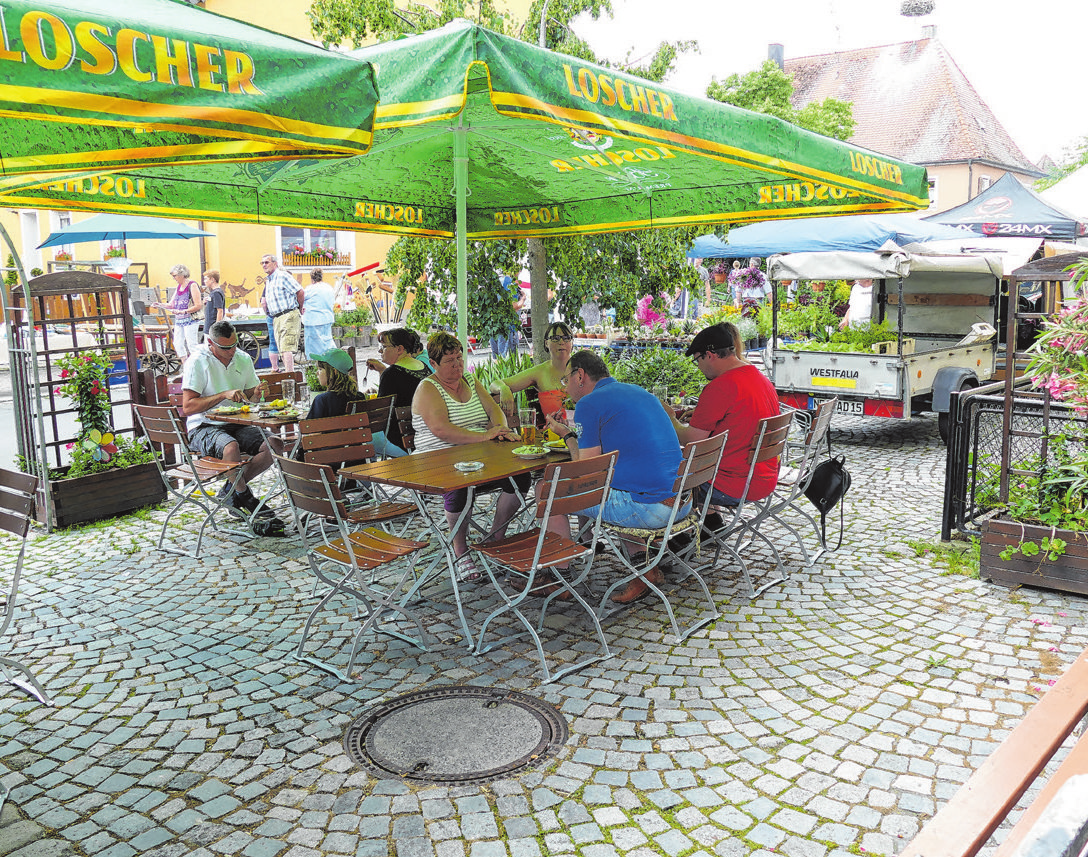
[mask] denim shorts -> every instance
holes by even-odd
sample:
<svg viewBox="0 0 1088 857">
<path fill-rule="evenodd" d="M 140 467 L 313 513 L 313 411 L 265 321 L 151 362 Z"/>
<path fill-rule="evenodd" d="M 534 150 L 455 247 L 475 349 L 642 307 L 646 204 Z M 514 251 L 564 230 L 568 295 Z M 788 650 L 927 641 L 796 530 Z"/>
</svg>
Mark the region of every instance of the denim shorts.
<svg viewBox="0 0 1088 857">
<path fill-rule="evenodd" d="M 738 506 L 741 499 L 727 495 L 719 489 L 714 487 L 711 502 L 712 506 Z M 694 491 L 696 502 L 700 504 L 704 501 L 706 494 L 707 486 L 711 483 L 705 483 L 696 487 Z"/>
<path fill-rule="evenodd" d="M 666 526 L 674 507 L 659 503 L 642 503 L 635 501 L 630 493 L 622 490 L 611 489 L 604 504 L 603 521 L 623 527 L 656 529 Z M 578 515 L 593 518 L 597 515 L 598 507 L 594 506 L 580 511 Z M 677 515 L 677 521 L 687 514 L 691 508 L 690 500 L 681 507 Z"/>
<path fill-rule="evenodd" d="M 196 428 L 190 433 L 189 440 L 190 448 L 201 455 L 222 459 L 225 448 L 231 443 L 237 441 L 241 452 L 248 455 L 256 455 L 267 440 L 264 432 L 255 426 L 223 424 L 217 425 L 207 423 Z"/>
</svg>

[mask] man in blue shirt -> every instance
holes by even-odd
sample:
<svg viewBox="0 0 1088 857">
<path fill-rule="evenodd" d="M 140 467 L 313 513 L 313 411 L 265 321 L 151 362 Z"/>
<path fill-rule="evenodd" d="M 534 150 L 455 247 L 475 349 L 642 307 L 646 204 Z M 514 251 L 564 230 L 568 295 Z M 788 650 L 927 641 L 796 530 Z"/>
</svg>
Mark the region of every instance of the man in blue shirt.
<svg viewBox="0 0 1088 857">
<path fill-rule="evenodd" d="M 591 351 L 583 350 L 572 355 L 568 364 L 568 374 L 560 381 L 576 404 L 574 417 L 575 431 L 549 416 L 548 427 L 566 441 L 574 461 L 614 451 L 619 451 L 610 491 L 605 503 L 603 520 L 624 527 L 660 528 L 667 524 L 676 498 L 671 491 L 683 454 L 671 422 L 657 398 L 639 386 L 615 381 L 601 357 Z M 649 590 L 641 579 L 637 578 L 612 598 L 619 603 L 628 603 L 644 596 Z M 549 522 L 549 529 L 569 536 L 565 518 Z M 646 575 L 655 585 L 664 581 L 661 571 L 654 567 Z M 598 508 L 593 507 L 578 514 L 594 518 Z M 688 500 L 678 514 L 681 518 L 691 508 Z"/>
</svg>

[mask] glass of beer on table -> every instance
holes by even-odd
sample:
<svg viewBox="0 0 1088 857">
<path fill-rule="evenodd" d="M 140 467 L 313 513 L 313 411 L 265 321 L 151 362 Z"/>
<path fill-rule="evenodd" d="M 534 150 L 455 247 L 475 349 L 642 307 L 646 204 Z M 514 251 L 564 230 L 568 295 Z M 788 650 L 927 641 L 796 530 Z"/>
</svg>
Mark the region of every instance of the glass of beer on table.
<svg viewBox="0 0 1088 857">
<path fill-rule="evenodd" d="M 535 414 L 535 410 L 531 408 L 524 408 L 518 410 L 520 429 L 520 435 L 523 443 L 532 444 L 536 443 L 537 432 Z"/>
</svg>

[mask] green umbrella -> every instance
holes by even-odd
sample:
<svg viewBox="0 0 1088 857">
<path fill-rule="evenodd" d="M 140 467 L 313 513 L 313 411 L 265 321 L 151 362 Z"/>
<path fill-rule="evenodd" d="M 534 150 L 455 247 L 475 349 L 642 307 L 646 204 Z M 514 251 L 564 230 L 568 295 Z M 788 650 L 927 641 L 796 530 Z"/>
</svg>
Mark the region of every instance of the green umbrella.
<svg viewBox="0 0 1088 857">
<path fill-rule="evenodd" d="M 4 0 L 0 16 L 0 152 L 3 174 L 12 186 L 16 177 L 161 164 L 198 166 L 256 158 L 339 157 L 363 153 L 370 147 L 376 93 L 372 69 L 358 60 L 171 0 L 148 0 L 120 5 L 114 0 Z M 139 209 L 142 198 L 116 177 L 100 195 Z M 111 210 L 109 206 L 71 206 Z"/>
<path fill-rule="evenodd" d="M 457 238 L 458 246 L 458 330 L 462 337 L 466 328 L 465 249 L 467 239 L 561 235 L 643 228 L 918 209 L 928 205 L 925 170 L 802 130 L 776 118 L 681 94 L 651 82 L 507 38 L 463 20 L 437 30 L 356 51 L 347 59 L 364 60 L 376 69 L 380 98 L 369 152 L 321 161 L 305 156 L 278 160 L 161 165 L 155 163 L 114 175 L 91 169 L 44 182 L 45 175 L 14 177 L 0 189 L 0 204 L 46 208 L 99 207 L 100 200 L 88 191 L 107 180 L 138 182 L 139 198 L 111 199 L 107 210 L 133 210 L 165 216 Z"/>
</svg>

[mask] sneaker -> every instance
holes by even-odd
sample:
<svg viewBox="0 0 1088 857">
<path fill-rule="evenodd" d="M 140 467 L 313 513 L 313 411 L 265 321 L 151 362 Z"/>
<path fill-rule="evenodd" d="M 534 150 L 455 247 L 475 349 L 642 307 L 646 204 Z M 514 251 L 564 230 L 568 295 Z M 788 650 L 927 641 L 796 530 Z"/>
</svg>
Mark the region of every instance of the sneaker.
<svg viewBox="0 0 1088 857">
<path fill-rule="evenodd" d="M 241 509 L 251 514 L 255 513 L 259 505 L 259 501 L 248 487 L 244 491 L 238 492 L 232 497 L 232 503 L 235 508 Z"/>
</svg>

